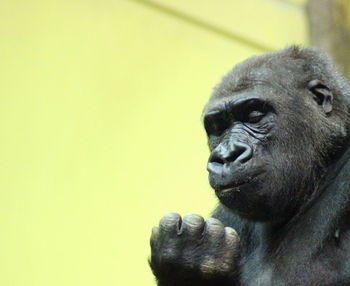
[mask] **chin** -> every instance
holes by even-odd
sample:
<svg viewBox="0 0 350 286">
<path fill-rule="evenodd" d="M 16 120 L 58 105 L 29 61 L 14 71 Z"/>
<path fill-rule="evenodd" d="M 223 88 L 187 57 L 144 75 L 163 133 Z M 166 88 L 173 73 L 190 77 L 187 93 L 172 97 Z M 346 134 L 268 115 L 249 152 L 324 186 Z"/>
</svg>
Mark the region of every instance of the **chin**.
<svg viewBox="0 0 350 286">
<path fill-rule="evenodd" d="M 235 213 L 249 220 L 265 222 L 268 221 L 274 221 L 281 220 L 288 211 L 286 208 L 286 202 L 280 200 L 279 192 L 274 192 L 271 186 L 265 186 L 257 179 L 247 183 L 243 184 L 239 186 L 219 191 L 216 191 L 216 195 L 222 204 Z"/>
</svg>

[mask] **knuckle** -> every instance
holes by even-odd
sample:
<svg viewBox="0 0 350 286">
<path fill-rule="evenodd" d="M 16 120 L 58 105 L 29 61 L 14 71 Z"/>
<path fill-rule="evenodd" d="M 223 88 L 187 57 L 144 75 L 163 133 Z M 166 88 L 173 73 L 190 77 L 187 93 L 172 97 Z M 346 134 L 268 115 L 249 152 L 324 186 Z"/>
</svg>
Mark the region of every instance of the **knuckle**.
<svg viewBox="0 0 350 286">
<path fill-rule="evenodd" d="M 233 228 L 229 227 L 225 227 L 225 233 L 226 237 L 239 241 L 239 237 L 237 233 Z"/>
<path fill-rule="evenodd" d="M 206 222 L 208 226 L 209 225 L 213 227 L 223 228 L 224 226 L 220 220 L 210 217 L 211 218 L 208 218 Z"/>
<path fill-rule="evenodd" d="M 160 228 L 169 229 L 169 228 L 173 228 L 178 225 L 179 221 L 181 220 L 181 216 L 177 213 L 166 213 L 161 219 L 159 224 Z"/>
<path fill-rule="evenodd" d="M 206 232 L 210 235 L 215 236 L 219 236 L 224 234 L 224 225 L 218 220 L 214 218 L 208 218 L 206 222 Z"/>
<path fill-rule="evenodd" d="M 229 227 L 225 227 L 225 242 L 228 247 L 236 247 L 239 243 L 240 240 L 238 235 L 236 231 L 233 228 Z"/>
<path fill-rule="evenodd" d="M 189 226 L 190 227 L 196 227 L 194 228 L 200 227 L 204 225 L 204 219 L 200 215 L 194 214 L 190 213 L 192 214 L 188 214 L 183 217 L 183 223 Z"/>
</svg>

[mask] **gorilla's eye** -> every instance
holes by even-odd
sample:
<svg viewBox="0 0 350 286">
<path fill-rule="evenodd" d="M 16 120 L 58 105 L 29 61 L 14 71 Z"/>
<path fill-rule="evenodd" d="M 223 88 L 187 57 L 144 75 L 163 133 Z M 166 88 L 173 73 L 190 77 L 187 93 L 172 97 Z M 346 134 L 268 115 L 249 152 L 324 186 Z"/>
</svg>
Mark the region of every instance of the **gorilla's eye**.
<svg viewBox="0 0 350 286">
<path fill-rule="evenodd" d="M 264 116 L 265 114 L 263 112 L 256 110 L 252 110 L 254 111 L 250 111 L 247 116 L 246 121 L 250 123 L 256 123 L 260 121 Z"/>
<path fill-rule="evenodd" d="M 236 107 L 234 110 L 235 116 L 238 120 L 239 121 L 253 124 L 258 122 L 263 119 L 263 117 L 271 111 L 273 111 L 273 109 L 269 102 L 259 99 L 254 98 L 244 101 L 238 105 Z"/>
<path fill-rule="evenodd" d="M 204 126 L 206 131 L 208 135 L 213 135 L 218 136 L 222 134 L 228 126 L 228 122 L 223 113 L 219 112 L 214 112 L 216 113 L 210 113 L 205 116 L 204 121 Z"/>
</svg>

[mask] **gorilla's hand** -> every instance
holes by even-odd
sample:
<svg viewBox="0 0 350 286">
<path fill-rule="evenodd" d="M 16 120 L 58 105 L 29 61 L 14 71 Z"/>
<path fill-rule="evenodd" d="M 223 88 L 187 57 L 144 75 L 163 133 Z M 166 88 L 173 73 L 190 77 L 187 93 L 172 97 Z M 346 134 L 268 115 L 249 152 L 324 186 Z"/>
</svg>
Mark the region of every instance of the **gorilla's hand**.
<svg viewBox="0 0 350 286">
<path fill-rule="evenodd" d="M 239 238 L 235 230 L 229 227 L 225 227 L 220 221 L 214 218 L 210 218 L 205 221 L 201 216 L 194 214 L 188 214 L 181 219 L 180 215 L 176 213 L 168 213 L 160 220 L 159 227 L 154 227 L 152 231 L 151 242 L 151 247 L 152 251 L 150 264 L 154 273 L 158 280 L 159 285 L 163 286 L 176 285 L 221 285 L 235 285 L 235 280 L 237 259 L 239 255 Z"/>
</svg>

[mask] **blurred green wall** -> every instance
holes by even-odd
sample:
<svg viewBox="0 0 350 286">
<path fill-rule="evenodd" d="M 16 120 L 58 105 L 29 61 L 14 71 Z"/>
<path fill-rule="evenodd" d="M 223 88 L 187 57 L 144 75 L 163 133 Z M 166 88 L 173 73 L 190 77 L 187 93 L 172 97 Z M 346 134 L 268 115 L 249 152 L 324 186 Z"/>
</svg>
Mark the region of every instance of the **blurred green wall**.
<svg viewBox="0 0 350 286">
<path fill-rule="evenodd" d="M 188 0 L 170 1 L 52 0 L 1 0 L 0 5 L 0 101 L 0 286 L 155 285 L 147 263 L 150 229 L 166 211 L 195 212 L 207 217 L 217 201 L 207 182 L 206 165 L 207 155 L 205 135 L 200 122 L 201 110 L 214 85 L 233 64 L 266 49 L 282 48 L 289 43 L 305 43 L 305 20 L 300 1 L 236 0 Z"/>
</svg>

